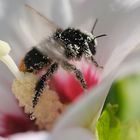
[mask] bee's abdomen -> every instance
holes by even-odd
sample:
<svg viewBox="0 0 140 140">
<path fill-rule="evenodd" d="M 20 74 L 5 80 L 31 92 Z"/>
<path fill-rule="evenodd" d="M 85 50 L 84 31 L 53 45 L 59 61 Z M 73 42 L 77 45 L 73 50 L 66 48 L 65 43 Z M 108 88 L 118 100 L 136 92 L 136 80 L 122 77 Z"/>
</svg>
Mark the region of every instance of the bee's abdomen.
<svg viewBox="0 0 140 140">
<path fill-rule="evenodd" d="M 34 47 L 32 50 L 31 50 L 25 55 L 24 62 L 26 69 L 26 71 L 30 72 L 34 72 L 33 71 L 41 69 L 45 66 L 50 64 L 51 63 L 51 59 L 47 56 L 42 54 L 39 50 Z"/>
</svg>

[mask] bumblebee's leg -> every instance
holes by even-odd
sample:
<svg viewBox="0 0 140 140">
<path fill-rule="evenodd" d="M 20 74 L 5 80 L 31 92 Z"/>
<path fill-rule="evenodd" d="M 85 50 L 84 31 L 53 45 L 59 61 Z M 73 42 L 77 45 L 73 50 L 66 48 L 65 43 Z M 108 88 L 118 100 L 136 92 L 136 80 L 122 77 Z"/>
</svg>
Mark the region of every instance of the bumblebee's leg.
<svg viewBox="0 0 140 140">
<path fill-rule="evenodd" d="M 56 72 L 58 68 L 58 64 L 56 62 L 52 64 L 48 69 L 46 73 L 47 74 L 44 74 L 38 82 L 35 88 L 35 96 L 34 96 L 32 101 L 33 107 L 34 109 L 35 107 L 36 106 L 40 96 L 42 94 L 45 84 L 45 83 L 54 73 L 55 72 Z"/>
<path fill-rule="evenodd" d="M 100 66 L 94 58 L 93 56 L 95 56 L 90 52 L 92 51 L 88 48 L 85 48 L 84 54 L 84 58 L 88 61 L 92 61 L 92 63 L 94 63 L 96 67 L 101 68 L 103 68 L 103 66 Z M 96 52 L 95 48 L 94 50 L 93 50 L 95 54 Z"/>
<path fill-rule="evenodd" d="M 91 59 L 91 60 L 95 65 L 97 67 L 102 69 L 103 67 L 104 66 L 100 66 L 94 58 L 92 55 L 90 59 Z"/>
<path fill-rule="evenodd" d="M 63 63 L 62 61 L 62 66 L 65 70 L 73 72 L 71 71 L 73 71 L 76 77 L 80 82 L 82 87 L 85 89 L 87 89 L 87 85 L 82 73 L 80 73 L 82 72 L 73 65 L 65 61 Z"/>
</svg>

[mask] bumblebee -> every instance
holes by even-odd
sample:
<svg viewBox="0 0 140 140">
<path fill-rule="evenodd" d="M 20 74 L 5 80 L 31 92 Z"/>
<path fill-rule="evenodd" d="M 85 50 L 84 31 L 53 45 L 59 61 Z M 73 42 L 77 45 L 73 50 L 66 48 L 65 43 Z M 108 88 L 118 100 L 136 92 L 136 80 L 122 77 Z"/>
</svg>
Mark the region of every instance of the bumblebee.
<svg viewBox="0 0 140 140">
<path fill-rule="evenodd" d="M 48 68 L 46 72 L 40 79 L 37 83 L 35 89 L 35 94 L 32 101 L 33 105 L 32 108 L 33 106 L 34 109 L 38 102 L 39 98 L 43 91 L 45 84 L 45 83 L 58 69 L 60 65 L 64 70 L 65 70 L 73 73 L 78 81 L 79 81 L 84 90 L 88 87 L 85 80 L 80 70 L 76 68 L 77 67 L 70 63 L 70 60 L 79 61 L 80 61 L 82 57 L 93 62 L 96 66 L 97 67 L 102 68 L 102 66 L 98 65 L 98 64 L 94 58 L 94 56 L 96 53 L 96 47 L 97 43 L 96 38 L 103 37 L 101 36 L 106 36 L 105 34 L 98 36 L 94 36 L 93 33 L 94 28 L 97 22 L 97 19 L 92 29 L 91 33 L 86 33 L 81 31 L 81 30 L 73 28 L 65 28 L 67 29 L 56 28 L 54 32 L 49 37 L 45 38 L 41 41 L 28 52 L 27 53 L 24 58 L 24 62 L 26 69 L 26 71 L 31 72 L 37 71 L 47 66 Z M 38 16 L 42 16 L 32 8 L 28 7 L 34 14 L 38 14 Z"/>
</svg>

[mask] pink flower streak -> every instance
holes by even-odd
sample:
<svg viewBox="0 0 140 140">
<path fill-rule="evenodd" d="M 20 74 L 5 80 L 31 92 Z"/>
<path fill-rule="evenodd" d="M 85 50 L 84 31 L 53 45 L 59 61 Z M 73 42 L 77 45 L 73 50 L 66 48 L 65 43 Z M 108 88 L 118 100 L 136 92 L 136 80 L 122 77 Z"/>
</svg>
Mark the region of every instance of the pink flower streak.
<svg viewBox="0 0 140 140">
<path fill-rule="evenodd" d="M 25 132 L 31 130 L 36 131 L 37 129 L 37 128 L 34 123 L 30 120 L 29 121 L 29 117 L 23 114 L 23 116 L 16 116 L 16 113 L 15 115 L 9 114 L 5 114 L 1 113 L 0 116 L 0 136 L 6 137 L 12 134 L 21 132 Z"/>
<path fill-rule="evenodd" d="M 80 84 L 80 82 L 75 78 L 74 74 L 68 72 L 63 70 L 64 69 L 60 69 L 50 81 L 51 88 L 53 88 L 59 95 L 61 100 L 65 102 L 70 102 L 74 101 L 78 97 L 84 93 L 84 91 Z M 81 62 L 76 62 L 77 65 L 76 65 L 81 71 L 86 81 L 89 90 L 92 86 L 93 88 L 99 81 L 99 73 L 97 72 L 96 71 L 94 66 L 89 64 L 82 60 Z"/>
</svg>

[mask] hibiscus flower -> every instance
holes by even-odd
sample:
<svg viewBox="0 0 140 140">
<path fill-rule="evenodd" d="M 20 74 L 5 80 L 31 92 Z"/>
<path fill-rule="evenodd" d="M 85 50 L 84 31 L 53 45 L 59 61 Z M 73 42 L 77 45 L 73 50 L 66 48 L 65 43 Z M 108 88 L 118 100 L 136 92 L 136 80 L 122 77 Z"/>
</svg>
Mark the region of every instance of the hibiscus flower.
<svg viewBox="0 0 140 140">
<path fill-rule="evenodd" d="M 80 97 L 66 112 L 60 119 L 54 128 L 53 132 L 51 137 L 61 136 L 67 131 L 66 135 L 73 134 L 75 137 L 73 130 L 79 134 L 78 136 L 85 135 L 87 139 L 91 138 L 91 133 L 88 133 L 86 129 L 78 127 L 90 127 L 93 131 L 95 128 L 95 124 L 99 116 L 106 97 L 109 89 L 114 78 L 114 75 L 117 69 L 120 64 L 124 59 L 133 49 L 139 42 L 140 31 L 139 22 L 139 12 L 138 3 L 129 4 L 129 1 L 125 1 L 125 3 L 121 3 L 118 1 L 103 2 L 97 1 L 73 1 L 66 2 L 62 0 L 59 4 L 53 1 L 42 1 L 41 3 L 37 1 L 30 1 L 30 4 L 40 11 L 42 13 L 60 25 L 64 27 L 71 26 L 77 26 L 85 21 L 87 21 L 92 18 L 94 19 L 99 18 L 99 22 L 96 27 L 95 34 L 100 34 L 105 33 L 109 36 L 100 40 L 98 44 L 96 58 L 97 62 L 104 66 L 104 68 L 102 71 L 98 71 L 98 69 L 91 70 L 90 67 L 85 70 L 85 68 L 82 68 L 88 81 L 89 81 L 89 86 L 92 85 L 99 84 L 95 87 L 90 89 L 89 94 Z M 38 26 L 40 21 L 32 22 L 34 21 L 26 21 L 22 15 L 25 9 L 24 8 L 25 2 L 16 0 L 11 0 L 10 2 L 7 0 L 0 0 L 1 8 L 1 13 L 0 17 L 1 23 L 0 22 L 1 30 L 1 39 L 7 41 L 12 48 L 11 56 L 18 64 L 24 51 L 25 53 L 28 49 L 28 45 L 30 47 L 34 41 L 37 42 L 40 38 L 36 36 L 40 31 L 43 35 L 43 27 Z M 20 132 L 36 129 L 34 125 L 32 126 L 29 120 L 24 116 L 22 111 L 19 107 L 15 99 L 11 94 L 11 86 L 13 78 L 10 72 L 1 63 L 1 84 L 0 88 L 2 93 L 0 100 L 0 112 L 2 116 L 0 120 L 4 122 L 0 130 L 5 130 L 5 136 L 14 132 Z M 64 90 L 69 97 L 73 99 L 74 98 L 69 96 L 71 91 L 75 95 L 81 91 L 80 86 L 78 86 L 71 88 L 72 85 L 75 85 L 69 74 L 65 83 L 67 87 L 62 87 L 63 83 L 59 86 L 58 83 L 54 83 L 58 90 Z M 18 127 L 6 127 L 10 120 L 12 120 L 10 124 L 19 125 L 25 129 L 16 130 Z M 90 76 L 94 76 L 94 80 L 90 82 Z M 61 82 L 61 77 L 56 77 L 56 82 L 60 80 Z M 64 130 L 64 128 L 72 127 L 76 127 L 72 129 Z M 25 120 L 24 125 L 18 120 Z M 24 126 L 27 122 L 28 126 L 26 127 Z M 45 133 L 45 138 L 49 135 Z M 58 12 L 60 16 L 56 16 Z M 81 28 L 85 30 L 85 27 Z M 12 128 L 12 131 L 8 130 Z M 47 5 L 48 9 L 45 7 Z M 83 12 L 81 13 L 81 8 Z M 47 9 L 48 11 L 46 15 Z M 88 26 L 89 28 L 92 26 Z"/>
</svg>

